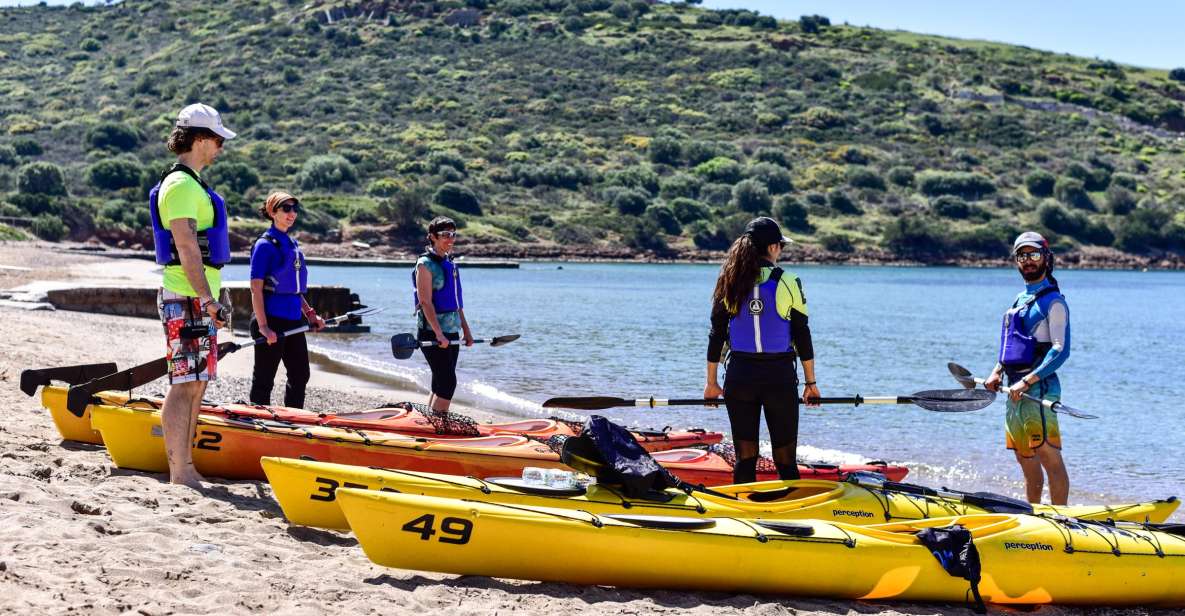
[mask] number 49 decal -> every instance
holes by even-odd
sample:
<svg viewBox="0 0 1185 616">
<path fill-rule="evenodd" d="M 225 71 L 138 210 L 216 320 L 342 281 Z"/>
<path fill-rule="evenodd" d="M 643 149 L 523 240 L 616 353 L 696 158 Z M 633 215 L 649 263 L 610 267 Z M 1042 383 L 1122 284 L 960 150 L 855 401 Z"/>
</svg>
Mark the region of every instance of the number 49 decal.
<svg viewBox="0 0 1185 616">
<path fill-rule="evenodd" d="M 425 514 L 406 523 L 402 526 L 402 530 L 418 534 L 421 540 L 427 541 L 438 532 L 442 535 L 437 540 L 442 543 L 463 545 L 469 542 L 473 528 L 473 523 L 467 519 L 452 517 L 442 518 L 439 531 L 435 528 L 435 514 Z"/>
</svg>

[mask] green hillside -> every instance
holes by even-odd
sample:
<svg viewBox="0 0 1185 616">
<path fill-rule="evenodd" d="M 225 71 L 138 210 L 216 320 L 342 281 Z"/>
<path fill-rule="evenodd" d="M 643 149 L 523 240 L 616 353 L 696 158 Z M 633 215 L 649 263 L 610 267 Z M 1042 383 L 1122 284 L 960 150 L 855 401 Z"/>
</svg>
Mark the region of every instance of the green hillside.
<svg viewBox="0 0 1185 616">
<path fill-rule="evenodd" d="M 239 136 L 207 174 L 215 188 L 229 197 L 240 246 L 263 228 L 252 212 L 272 188 L 293 189 L 309 207 L 299 226 L 331 244 L 361 240 L 394 250 L 414 247 L 426 216 L 449 212 L 464 224 L 462 251 L 470 254 L 691 256 L 723 248 L 757 211 L 778 217 L 808 251 L 932 261 L 1003 256 L 1018 228 L 1042 228 L 1065 250 L 1098 245 L 1137 255 L 1179 256 L 1185 249 L 1185 170 L 1181 166 L 1185 126 L 1185 69 L 1167 73 L 999 44 L 836 25 L 814 16 L 786 23 L 745 11 L 710 11 L 686 4 L 651 4 L 643 0 L 468 0 L 360 2 L 180 2 L 130 0 L 108 7 L 0 8 L 0 217 L 35 218 L 31 230 L 44 238 L 99 238 L 108 243 L 149 243 L 145 194 L 170 159 L 163 144 L 178 108 L 196 100 L 216 106 Z M 0 238 L 20 234 L 0 225 Z"/>
</svg>

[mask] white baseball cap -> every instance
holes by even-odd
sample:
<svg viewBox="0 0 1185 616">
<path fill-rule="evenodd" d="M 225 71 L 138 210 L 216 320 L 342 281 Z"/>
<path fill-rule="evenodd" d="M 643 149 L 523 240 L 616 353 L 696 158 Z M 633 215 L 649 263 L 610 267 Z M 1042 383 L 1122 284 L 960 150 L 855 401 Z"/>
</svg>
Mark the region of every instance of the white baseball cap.
<svg viewBox="0 0 1185 616">
<path fill-rule="evenodd" d="M 210 106 L 198 102 L 187 106 L 180 111 L 176 123 L 176 127 L 187 128 L 207 128 L 225 139 L 234 139 L 236 133 L 224 127 L 219 112 Z"/>
<path fill-rule="evenodd" d="M 1039 250 L 1048 248 L 1048 243 L 1043 236 L 1035 232 L 1028 231 L 1021 234 L 1015 239 L 1013 249 L 1014 255 L 1021 247 L 1031 247 Z"/>
</svg>

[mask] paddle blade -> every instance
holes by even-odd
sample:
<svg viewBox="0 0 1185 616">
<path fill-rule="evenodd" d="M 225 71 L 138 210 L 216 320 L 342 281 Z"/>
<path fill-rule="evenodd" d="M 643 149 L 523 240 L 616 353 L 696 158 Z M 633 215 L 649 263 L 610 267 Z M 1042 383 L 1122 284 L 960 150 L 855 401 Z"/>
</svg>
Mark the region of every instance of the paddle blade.
<svg viewBox="0 0 1185 616">
<path fill-rule="evenodd" d="M 391 348 L 393 356 L 397 359 L 407 359 L 411 357 L 414 351 L 419 345 L 417 341 L 413 335 L 409 333 L 394 334 L 391 338 Z"/>
<path fill-rule="evenodd" d="M 635 406 L 635 401 L 612 397 L 555 397 L 547 400 L 541 405 L 546 408 L 560 408 L 584 410 L 598 410 L 626 406 Z"/>
<path fill-rule="evenodd" d="M 964 387 L 968 389 L 974 389 L 977 385 L 971 372 L 962 366 L 954 362 L 948 362 L 948 369 L 954 378 Z"/>
<path fill-rule="evenodd" d="M 109 363 L 87 364 L 36 369 L 26 369 L 21 372 L 19 388 L 28 396 L 33 396 L 37 388 L 46 385 L 55 380 L 62 381 L 70 385 L 77 385 L 117 371 L 116 363 Z"/>
<path fill-rule="evenodd" d="M 1099 416 L 1080 411 L 1068 406 L 1063 403 L 1058 402 L 1058 403 L 1052 405 L 1052 410 L 1055 412 L 1069 415 L 1073 417 L 1084 419 L 1097 419 Z"/>
<path fill-rule="evenodd" d="M 966 389 L 962 390 L 931 390 L 914 393 L 911 401 L 916 405 L 927 410 L 939 412 L 967 412 L 979 410 L 991 404 L 996 399 L 996 392 L 980 389 Z"/>
<path fill-rule="evenodd" d="M 504 345 L 519 339 L 522 336 L 518 334 L 509 335 L 499 336 L 492 339 L 490 343 L 490 347 L 496 347 Z"/>
</svg>

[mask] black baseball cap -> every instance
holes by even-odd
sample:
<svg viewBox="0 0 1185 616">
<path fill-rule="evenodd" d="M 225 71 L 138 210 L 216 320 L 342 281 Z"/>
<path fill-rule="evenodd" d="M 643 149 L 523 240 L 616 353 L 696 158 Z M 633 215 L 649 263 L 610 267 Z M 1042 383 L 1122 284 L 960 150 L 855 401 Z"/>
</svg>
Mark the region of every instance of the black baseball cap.
<svg viewBox="0 0 1185 616">
<path fill-rule="evenodd" d="M 779 226 L 776 221 L 768 217 L 759 217 L 750 221 L 745 228 L 744 234 L 750 236 L 754 244 L 761 248 L 772 244 L 781 243 L 792 243 L 791 239 L 783 236 Z"/>
</svg>

